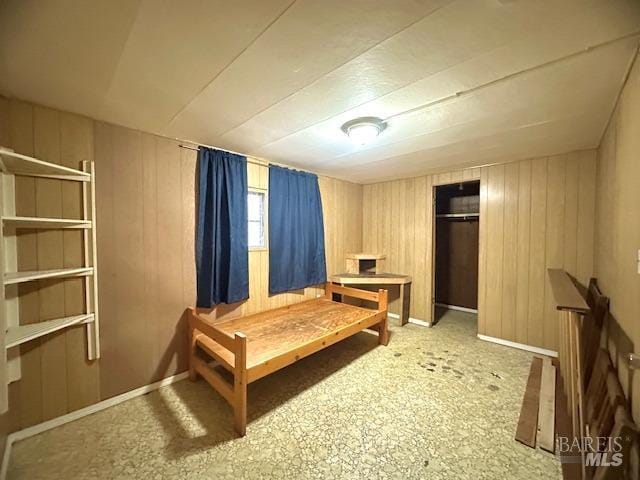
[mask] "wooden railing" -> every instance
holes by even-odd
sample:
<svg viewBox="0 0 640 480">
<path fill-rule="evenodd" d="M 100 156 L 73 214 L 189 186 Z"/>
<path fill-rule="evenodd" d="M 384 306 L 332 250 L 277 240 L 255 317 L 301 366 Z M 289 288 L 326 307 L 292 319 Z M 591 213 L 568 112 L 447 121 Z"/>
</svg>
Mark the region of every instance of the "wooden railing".
<svg viewBox="0 0 640 480">
<path fill-rule="evenodd" d="M 572 436 L 582 442 L 585 435 L 583 373 L 581 335 L 582 317 L 590 310 L 585 300 L 577 289 L 570 276 L 563 269 L 548 269 L 548 273 L 556 307 L 559 312 L 559 346 L 558 351 L 559 369 L 566 395 L 566 409 L 570 418 Z M 584 479 L 584 457 L 582 462 Z"/>
<path fill-rule="evenodd" d="M 584 299 L 567 273 L 558 269 L 549 269 L 548 273 L 555 302 L 559 311 L 559 365 L 561 392 L 566 398 L 566 407 L 558 410 L 560 417 L 556 416 L 561 435 L 569 438 L 572 444 L 578 439 L 580 447 L 558 452 L 569 458 L 563 464 L 564 478 L 577 478 L 593 480 L 639 478 L 633 459 L 633 445 L 640 436 L 629 409 L 629 401 L 625 396 L 618 374 L 610 358 L 610 352 L 601 347 L 604 323 L 611 320 L 609 313 L 609 299 L 600 291 L 595 278 L 591 279 Z M 575 458 L 581 456 L 580 468 L 576 469 Z M 563 407 L 565 403 L 561 398 L 560 403 Z M 617 462 L 610 461 L 617 456 Z"/>
</svg>

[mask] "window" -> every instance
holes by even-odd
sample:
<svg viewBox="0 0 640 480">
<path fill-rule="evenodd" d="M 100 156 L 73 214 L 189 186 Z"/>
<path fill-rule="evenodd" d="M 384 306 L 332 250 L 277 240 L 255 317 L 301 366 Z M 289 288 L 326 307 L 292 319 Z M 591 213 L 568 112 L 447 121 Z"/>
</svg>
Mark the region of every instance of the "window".
<svg viewBox="0 0 640 480">
<path fill-rule="evenodd" d="M 250 249 L 255 249 L 266 248 L 266 220 L 266 192 L 250 190 L 248 194 L 248 245 Z"/>
</svg>

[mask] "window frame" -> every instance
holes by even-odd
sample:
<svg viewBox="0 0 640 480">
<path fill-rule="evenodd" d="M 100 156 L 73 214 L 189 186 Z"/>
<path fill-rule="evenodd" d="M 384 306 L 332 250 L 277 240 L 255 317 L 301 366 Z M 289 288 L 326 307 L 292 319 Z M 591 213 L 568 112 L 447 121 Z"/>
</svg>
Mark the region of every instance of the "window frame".
<svg viewBox="0 0 640 480">
<path fill-rule="evenodd" d="M 248 190 L 248 195 L 251 193 L 257 193 L 263 195 L 263 214 L 262 218 L 263 226 L 264 246 L 248 246 L 249 252 L 256 251 L 268 251 L 268 242 L 269 238 L 268 233 L 268 190 L 263 188 L 249 187 Z M 247 226 L 250 222 L 248 217 L 249 212 L 247 212 Z"/>
</svg>

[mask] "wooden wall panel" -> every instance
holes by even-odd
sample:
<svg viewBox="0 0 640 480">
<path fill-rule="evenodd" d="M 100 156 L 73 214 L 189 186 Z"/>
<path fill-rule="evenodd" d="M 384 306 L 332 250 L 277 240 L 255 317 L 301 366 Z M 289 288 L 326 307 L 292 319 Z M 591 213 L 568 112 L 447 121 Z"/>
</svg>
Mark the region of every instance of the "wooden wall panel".
<svg viewBox="0 0 640 480">
<path fill-rule="evenodd" d="M 479 249 L 478 257 L 479 265 L 478 269 L 479 273 L 478 284 L 478 311 L 486 312 L 486 307 L 487 289 L 485 272 L 487 267 L 487 253 L 488 227 L 487 223 L 488 219 L 488 169 L 480 169 L 480 190 Z M 487 330 L 486 315 L 478 315 L 478 331 L 483 332 Z"/>
<path fill-rule="evenodd" d="M 432 238 L 426 238 L 427 242 L 417 241 L 425 238 L 428 227 L 428 223 L 431 218 L 432 203 L 424 202 L 431 188 L 431 179 L 427 177 L 420 177 L 415 179 L 414 194 L 411 204 L 406 209 L 413 212 L 413 216 L 412 225 L 414 226 L 413 237 L 413 244 L 407 245 L 407 256 L 409 264 L 407 271 L 414 269 L 418 272 L 426 272 L 426 265 L 431 262 L 432 244 Z M 411 301 L 415 312 L 427 311 L 428 305 L 428 299 L 432 296 L 429 288 L 432 282 L 427 282 L 426 275 L 413 277 Z M 414 206 L 422 204 L 423 208 L 417 208 Z M 411 252 L 415 252 L 415 257 L 412 258 Z"/>
<path fill-rule="evenodd" d="M 157 194 L 156 198 L 157 220 L 157 231 L 151 233 L 157 235 L 157 245 L 158 305 L 160 312 L 155 319 L 149 319 L 153 324 L 151 331 L 155 333 L 154 350 L 149 362 L 152 370 L 151 382 L 184 371 L 187 365 L 187 356 L 186 319 L 183 314 L 185 307 L 183 295 L 183 264 L 194 262 L 194 248 L 191 249 L 191 259 L 188 263 L 182 251 L 185 242 L 183 238 L 183 223 L 191 222 L 193 218 L 183 219 L 183 205 L 186 200 L 195 203 L 194 190 L 182 191 L 182 150 L 178 146 L 177 142 L 156 136 L 156 160 Z M 193 305 L 196 298 L 192 298 L 187 305 Z M 188 283 L 196 282 L 194 276 Z M 191 156 L 192 160 L 195 164 L 195 157 Z M 196 171 L 192 168 L 188 171 Z"/>
<path fill-rule="evenodd" d="M 574 152 L 568 155 L 565 166 L 565 180 L 564 197 L 565 207 L 564 224 L 562 233 L 564 240 L 563 244 L 564 250 L 563 255 L 566 268 L 575 272 L 577 271 L 577 250 L 578 224 L 579 214 L 578 209 L 579 201 L 580 165 L 579 156 Z"/>
<path fill-rule="evenodd" d="M 43 390 L 50 392 L 46 400 L 42 404 L 44 421 L 66 413 L 67 400 L 66 355 L 66 332 L 60 331 L 43 338 L 41 348 L 41 356 L 42 386 Z M 60 163 L 60 129 L 58 112 L 36 106 L 34 110 L 34 153 L 36 157 L 55 163 Z M 63 267 L 63 235 L 61 231 L 52 230 L 37 232 L 38 269 L 54 269 Z M 58 181 L 46 179 L 36 179 L 36 215 L 46 217 L 62 217 L 62 185 Z M 64 316 L 65 281 L 39 281 L 40 312 L 39 319 L 50 319 Z"/>
<path fill-rule="evenodd" d="M 486 286 L 484 311 L 486 335 L 497 337 L 501 336 L 502 317 L 503 283 L 504 207 L 504 181 L 505 165 L 499 165 L 488 168 L 488 194 L 486 211 L 487 221 L 486 264 L 484 273 Z"/>
<path fill-rule="evenodd" d="M 505 166 L 503 229 L 504 234 L 503 243 L 503 259 L 502 266 L 503 270 L 501 330 L 499 335 L 509 338 L 516 339 L 517 281 L 517 262 L 513 260 L 517 258 L 518 222 L 518 211 L 519 163 L 512 163 Z"/>
<path fill-rule="evenodd" d="M 531 218 L 531 181 L 532 163 L 529 159 L 518 163 L 518 196 L 516 254 L 516 283 L 515 332 L 514 337 L 516 342 L 526 344 L 528 340 L 529 296 L 530 242 Z"/>
<path fill-rule="evenodd" d="M 597 153 L 596 225 L 595 236 L 595 266 L 596 276 L 605 295 L 609 296 L 611 315 L 607 322 L 606 341 L 613 362 L 617 369 L 622 386 L 631 404 L 634 420 L 640 425 L 640 376 L 637 371 L 630 371 L 624 356 L 627 352 L 634 351 L 640 354 L 640 278 L 637 263 L 640 244 L 640 134 L 640 63 L 637 58 Z M 580 196 L 589 196 L 593 191 L 593 185 L 590 181 L 590 170 L 581 171 Z M 579 250 L 578 255 L 579 270 L 588 269 L 589 257 Z M 582 235 L 589 235 L 589 225 L 585 219 L 580 218 L 578 227 Z"/>
<path fill-rule="evenodd" d="M 527 343 L 536 346 L 542 346 L 544 337 L 544 293 L 546 280 L 545 261 L 545 238 L 547 203 L 547 158 L 532 160 L 531 181 L 531 217 L 529 259 L 529 305 L 527 329 Z"/>
<path fill-rule="evenodd" d="M 24 405 L 15 416 L 19 418 L 18 427 L 28 426 L 43 421 L 41 360 L 40 339 L 20 347 L 22 379 L 20 383 L 18 396 L 20 406 Z M 9 106 L 9 146 L 17 151 L 23 151 L 28 155 L 34 155 L 34 107 L 28 104 L 10 101 Z M 16 211 L 18 215 L 35 216 L 37 212 L 36 201 L 35 178 L 16 177 Z M 17 236 L 18 260 L 18 269 L 23 270 L 37 270 L 38 266 L 37 243 L 37 231 L 25 231 Z M 21 322 L 25 324 L 36 322 L 39 318 L 39 292 L 36 284 L 26 284 L 19 287 L 20 298 L 19 303 Z"/>
<path fill-rule="evenodd" d="M 158 158 L 158 138 L 151 135 L 143 135 L 141 139 L 142 143 L 142 176 L 140 180 L 140 187 L 142 191 L 142 223 L 143 261 L 144 269 L 142 282 L 143 288 L 141 306 L 143 310 L 143 319 L 142 325 L 147 329 L 147 333 L 137 340 L 141 343 L 140 349 L 151 353 L 152 358 L 158 358 L 157 335 L 157 325 L 155 319 L 160 319 L 162 314 L 159 286 L 161 266 L 159 262 L 159 221 L 158 194 L 162 187 L 158 177 L 158 169 L 162 167 Z M 104 393 L 108 391 L 114 392 L 122 388 L 119 384 L 116 377 L 109 375 L 102 375 Z M 159 379 L 154 370 L 150 360 L 143 373 L 153 379 Z M 108 125 L 102 125 L 102 128 L 113 128 Z M 102 224 L 98 227 L 102 231 Z M 118 338 L 113 336 L 115 342 Z"/>
<path fill-rule="evenodd" d="M 87 343 L 86 326 L 77 326 L 66 330 L 66 355 L 68 410 L 74 410 L 95 403 L 99 396 L 99 362 L 89 362 L 86 357 L 86 347 Z M 94 160 L 94 141 L 93 123 L 89 119 L 69 114 L 60 114 L 60 154 L 61 164 L 77 169 L 82 160 Z M 65 268 L 83 266 L 83 231 L 70 231 L 63 231 L 63 241 L 64 249 L 63 258 Z M 63 182 L 62 187 L 62 213 L 65 218 L 82 218 L 82 186 L 74 182 Z M 84 310 L 84 280 L 79 278 L 65 280 L 65 315 L 81 314 Z"/>
<path fill-rule="evenodd" d="M 66 330 L 21 346 L 22 379 L 10 385 L 10 411 L 0 418 L 0 447 L 9 431 L 24 428 L 185 370 L 187 349 L 184 307 L 195 304 L 196 151 L 181 149 L 176 141 L 25 103 L 0 97 L 0 143 L 23 153 L 77 168 L 81 160 L 96 160 L 97 220 L 101 326 L 101 360 L 92 362 L 86 361 L 86 335 L 83 327 Z M 344 271 L 345 253 L 362 251 L 362 186 L 321 176 L 319 180 L 324 212 L 328 275 Z M 18 236 L 19 268 L 25 270 L 78 265 L 83 259 L 79 232 L 24 232 Z M 64 185 L 50 180 L 16 177 L 17 214 L 80 217 L 80 193 L 78 185 Z M 20 286 L 20 306 L 22 323 L 78 312 L 83 308 L 83 282 L 77 279 Z M 220 318 L 256 312 L 313 298 L 322 293 L 320 286 L 274 296 L 268 296 L 268 250 L 250 251 L 251 298 L 244 303 L 220 307 Z M 268 190 L 268 167 L 251 163 L 248 168 L 250 186 Z"/>
<path fill-rule="evenodd" d="M 547 268 L 564 268 L 563 254 L 565 253 L 564 240 L 565 178 L 567 155 L 563 155 L 559 157 L 550 159 L 547 164 L 547 202 L 545 235 L 544 308 L 543 345 L 553 350 L 557 350 L 558 315 L 555 306 L 550 284 L 547 280 Z M 575 275 L 575 266 L 570 270 L 571 265 L 567 263 L 567 270 Z"/>
<path fill-rule="evenodd" d="M 112 261 L 116 254 L 116 244 L 112 241 L 98 243 L 97 255 L 99 272 L 99 304 L 100 310 L 101 364 L 106 364 L 119 358 L 119 346 L 117 342 L 109 340 L 117 338 L 118 326 L 116 322 L 107 320 L 116 318 L 117 312 L 117 265 Z M 104 232 L 113 232 L 116 219 L 114 207 L 114 194 L 117 182 L 112 161 L 114 152 L 113 139 L 113 128 L 109 125 L 98 122 L 94 126 L 95 140 L 95 156 L 96 178 L 100 180 L 96 182 L 96 198 L 101 200 L 96 202 L 97 231 L 99 236 Z M 117 391 L 117 379 L 103 372 L 100 377 L 100 386 L 101 392 Z"/>
<path fill-rule="evenodd" d="M 596 151 L 591 151 L 583 153 L 590 160 L 579 162 L 578 205 L 578 209 L 576 263 L 576 271 L 577 279 L 583 284 L 587 284 L 594 271 L 595 231 L 595 223 L 594 218 L 596 210 Z"/>
<path fill-rule="evenodd" d="M 485 335 L 555 350 L 557 339 L 557 317 L 550 294 L 546 271 L 548 267 L 563 267 L 585 284 L 592 273 L 590 259 L 593 246 L 592 232 L 595 172 L 594 151 L 581 151 L 568 154 L 465 170 L 440 173 L 408 180 L 365 185 L 363 195 L 363 246 L 365 251 L 388 254 L 388 269 L 401 268 L 413 278 L 411 317 L 431 322 L 432 274 L 432 189 L 435 185 L 480 179 L 480 218 L 478 298 L 478 332 Z M 403 192 L 410 190 L 413 181 L 413 202 L 408 204 Z M 410 225 L 400 219 L 411 217 L 415 220 Z M 392 301 L 390 310 L 395 313 L 397 305 Z M 409 214 L 401 209 L 412 210 Z"/>
<path fill-rule="evenodd" d="M 142 142 L 140 133 L 119 127 L 106 126 L 111 132 L 109 150 L 112 155 L 98 159 L 103 163 L 96 162 L 97 185 L 101 182 L 101 171 L 105 166 L 112 171 L 111 187 L 113 219 L 110 225 L 103 224 L 99 210 L 97 214 L 98 230 L 98 252 L 104 243 L 111 242 L 113 247 L 98 265 L 112 265 L 113 282 L 110 286 L 115 290 L 111 296 L 114 303 L 113 317 L 101 316 L 101 323 L 112 322 L 112 328 L 101 334 L 101 344 L 108 347 L 108 353 L 104 356 L 100 371 L 102 396 L 109 397 L 122 393 L 143 383 L 149 376 L 144 350 L 138 347 L 139 339 L 149 334 L 144 313 L 144 303 L 140 300 L 144 282 L 142 265 L 144 260 L 143 239 L 143 190 L 139 187 L 142 173 Z M 102 297 L 104 286 L 99 286 L 100 306 L 106 303 Z M 95 150 L 100 150 L 104 145 L 97 140 Z M 122 358 L 127 358 L 126 368 L 120 364 Z"/>
</svg>

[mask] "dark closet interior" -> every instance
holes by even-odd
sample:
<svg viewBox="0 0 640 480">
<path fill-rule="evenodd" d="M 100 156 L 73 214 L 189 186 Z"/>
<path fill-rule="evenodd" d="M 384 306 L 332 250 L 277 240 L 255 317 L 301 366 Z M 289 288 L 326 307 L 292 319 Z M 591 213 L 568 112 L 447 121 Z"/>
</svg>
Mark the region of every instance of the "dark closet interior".
<svg viewBox="0 0 640 480">
<path fill-rule="evenodd" d="M 437 186 L 435 193 L 435 209 L 436 213 L 435 228 L 435 302 L 437 306 L 453 308 L 460 307 L 477 311 L 478 286 L 479 205 L 479 181 L 449 185 Z"/>
</svg>

